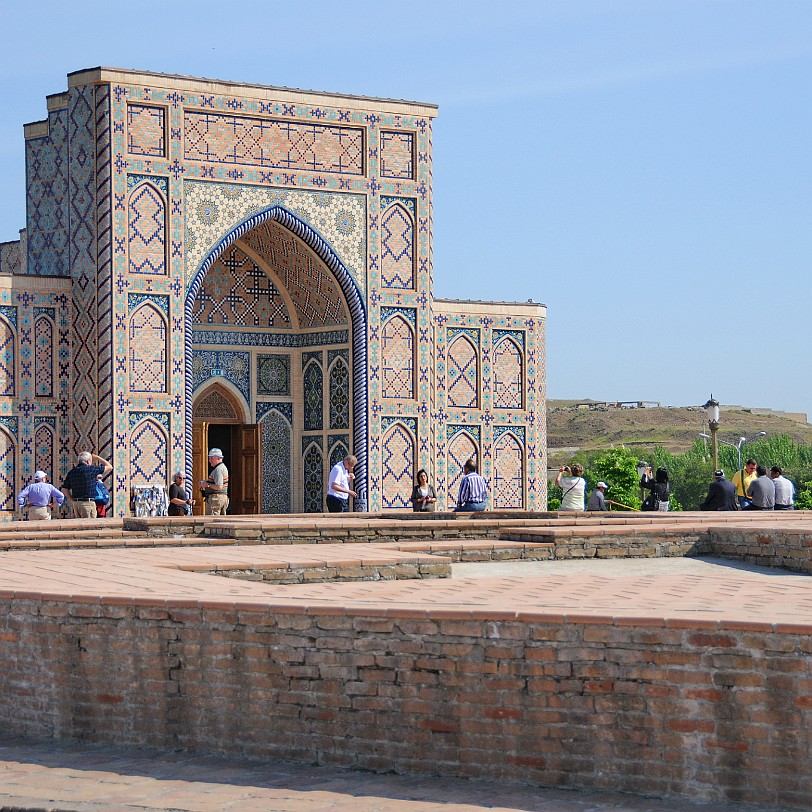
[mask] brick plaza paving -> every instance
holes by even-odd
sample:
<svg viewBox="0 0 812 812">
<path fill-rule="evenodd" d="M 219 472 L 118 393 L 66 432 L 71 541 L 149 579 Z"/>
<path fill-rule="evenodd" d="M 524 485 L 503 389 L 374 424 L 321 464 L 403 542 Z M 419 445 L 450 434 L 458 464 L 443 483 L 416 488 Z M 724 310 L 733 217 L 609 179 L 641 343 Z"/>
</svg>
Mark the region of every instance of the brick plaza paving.
<svg viewBox="0 0 812 812">
<path fill-rule="evenodd" d="M 175 812 L 322 812 L 477 812 L 481 810 L 544 812 L 732 812 L 743 808 L 739 805 L 639 798 L 622 793 L 556 790 L 490 781 L 370 773 L 281 762 L 264 763 L 175 752 L 143 750 L 53 742 L 39 743 L 0 738 L 0 809 L 39 812 Z M 749 812 L 760 812 L 768 807 L 748 806 Z"/>
<path fill-rule="evenodd" d="M 681 635 L 692 629 L 706 630 L 710 646 L 726 645 L 723 635 L 772 634 L 804 640 L 812 629 L 812 581 L 807 574 L 713 558 L 660 557 L 624 559 L 608 548 L 606 560 L 503 560 L 461 563 L 495 556 L 519 559 L 572 543 L 573 529 L 558 524 L 539 531 L 546 541 L 535 543 L 471 538 L 452 541 L 346 544 L 241 544 L 226 538 L 199 539 L 136 536 L 112 521 L 107 539 L 102 531 L 93 541 L 52 524 L 50 541 L 35 527 L 14 529 L 17 537 L 0 556 L 0 597 L 24 604 L 32 602 L 64 607 L 73 629 L 83 616 L 93 623 L 95 604 L 109 617 L 150 607 L 170 612 L 187 609 L 283 613 L 290 616 L 347 617 L 426 619 L 440 623 L 510 621 L 551 626 L 614 627 L 625 641 L 628 629 Z M 650 800 L 635 795 L 585 790 L 548 789 L 498 781 L 469 781 L 464 778 L 382 774 L 278 761 L 272 754 L 261 760 L 170 750 L 142 750 L 72 741 L 34 741 L 0 738 L 0 809 L 117 810 L 226 809 L 309 810 L 469 810 L 484 809 L 547 810 L 711 810 L 784 808 L 757 804 L 693 803 L 689 792 L 680 799 Z M 759 547 L 777 547 L 775 524 L 750 517 L 728 527 L 729 538 L 746 532 Z M 812 535 L 812 521 L 801 515 L 779 519 L 803 556 Z M 699 534 L 710 517 L 679 517 L 686 529 L 693 521 Z M 372 580 L 320 583 L 341 576 Z M 795 771 L 807 775 L 805 755 Z M 797 789 L 788 808 L 799 808 Z M 594 524 L 586 526 L 591 539 L 597 531 Z M 10 732 L 0 722 L 0 735 Z"/>
</svg>

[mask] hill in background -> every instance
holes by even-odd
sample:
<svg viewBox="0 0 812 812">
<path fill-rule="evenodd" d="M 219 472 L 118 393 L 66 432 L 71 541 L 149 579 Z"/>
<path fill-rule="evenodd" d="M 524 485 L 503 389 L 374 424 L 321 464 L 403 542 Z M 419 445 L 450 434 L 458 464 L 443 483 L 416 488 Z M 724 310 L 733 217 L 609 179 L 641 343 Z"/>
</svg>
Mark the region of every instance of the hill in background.
<svg viewBox="0 0 812 812">
<path fill-rule="evenodd" d="M 671 452 L 680 453 L 689 450 L 701 432 L 708 432 L 706 413 L 701 407 L 662 407 L 622 408 L 599 405 L 593 401 L 589 407 L 575 407 L 576 403 L 585 404 L 591 401 L 549 400 L 547 404 L 548 463 L 552 468 L 563 463 L 578 449 L 593 450 L 623 445 L 630 448 L 661 445 Z M 735 443 L 741 435 L 750 438 L 762 430 L 771 435 L 787 435 L 799 443 L 812 445 L 812 426 L 800 417 L 770 410 L 722 406 L 718 439 Z"/>
</svg>

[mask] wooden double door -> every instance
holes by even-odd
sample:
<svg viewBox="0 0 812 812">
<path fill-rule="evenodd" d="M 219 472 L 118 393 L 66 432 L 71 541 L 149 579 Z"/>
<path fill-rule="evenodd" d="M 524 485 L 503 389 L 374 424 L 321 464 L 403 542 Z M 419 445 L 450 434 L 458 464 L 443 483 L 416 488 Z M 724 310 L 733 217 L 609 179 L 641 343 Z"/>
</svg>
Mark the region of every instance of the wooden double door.
<svg viewBox="0 0 812 812">
<path fill-rule="evenodd" d="M 193 425 L 193 475 L 192 490 L 196 502 L 194 510 L 195 515 L 202 515 L 205 511 L 198 483 L 207 478 L 209 472 L 208 449 L 215 447 L 223 451 L 223 460 L 229 472 L 229 513 L 237 515 L 256 514 L 262 511 L 261 492 L 261 455 L 260 428 L 258 424 L 249 425 L 233 422 L 220 422 L 195 419 Z"/>
</svg>

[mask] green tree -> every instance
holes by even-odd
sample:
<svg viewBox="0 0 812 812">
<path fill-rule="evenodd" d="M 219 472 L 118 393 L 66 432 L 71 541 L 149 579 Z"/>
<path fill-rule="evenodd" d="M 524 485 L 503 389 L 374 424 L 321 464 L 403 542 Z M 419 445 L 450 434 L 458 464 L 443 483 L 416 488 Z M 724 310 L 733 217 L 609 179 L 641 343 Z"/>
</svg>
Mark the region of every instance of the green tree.
<svg viewBox="0 0 812 812">
<path fill-rule="evenodd" d="M 620 447 L 601 452 L 587 463 L 585 474 L 590 491 L 596 487 L 598 481 L 604 481 L 608 486 L 607 498 L 633 508 L 640 508 L 640 495 L 639 480 L 637 474 L 638 457 L 624 447 Z"/>
</svg>

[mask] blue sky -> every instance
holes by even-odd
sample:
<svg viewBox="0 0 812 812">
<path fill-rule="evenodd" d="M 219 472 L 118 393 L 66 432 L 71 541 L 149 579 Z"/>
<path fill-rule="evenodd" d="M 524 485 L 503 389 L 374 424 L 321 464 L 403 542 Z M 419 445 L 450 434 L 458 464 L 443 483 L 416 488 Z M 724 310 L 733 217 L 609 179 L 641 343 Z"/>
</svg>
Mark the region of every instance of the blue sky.
<svg viewBox="0 0 812 812">
<path fill-rule="evenodd" d="M 4 4 L 0 49 L 0 241 L 13 239 L 25 222 L 22 124 L 45 117 L 45 95 L 65 90 L 68 71 L 103 65 L 292 87 L 432 102 L 441 106 L 435 129 L 435 294 L 440 297 L 543 302 L 548 306 L 548 397 L 658 400 L 670 405 L 702 404 L 712 393 L 724 403 L 812 412 L 808 319 L 812 302 L 812 3 L 807 0 L 557 0 L 485 2 L 275 2 L 141 1 L 136 5 L 80 1 Z"/>
</svg>

